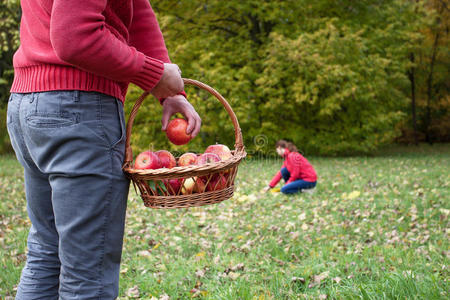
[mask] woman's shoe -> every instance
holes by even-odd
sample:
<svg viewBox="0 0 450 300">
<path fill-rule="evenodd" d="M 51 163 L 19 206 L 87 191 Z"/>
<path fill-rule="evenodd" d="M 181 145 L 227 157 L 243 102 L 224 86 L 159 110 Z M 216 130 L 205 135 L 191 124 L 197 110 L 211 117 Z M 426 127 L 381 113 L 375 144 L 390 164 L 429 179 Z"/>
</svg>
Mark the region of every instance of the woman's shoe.
<svg viewBox="0 0 450 300">
<path fill-rule="evenodd" d="M 313 194 L 315 192 L 315 188 L 310 188 L 312 189 L 304 189 L 303 188 L 302 193 L 306 193 Z"/>
</svg>

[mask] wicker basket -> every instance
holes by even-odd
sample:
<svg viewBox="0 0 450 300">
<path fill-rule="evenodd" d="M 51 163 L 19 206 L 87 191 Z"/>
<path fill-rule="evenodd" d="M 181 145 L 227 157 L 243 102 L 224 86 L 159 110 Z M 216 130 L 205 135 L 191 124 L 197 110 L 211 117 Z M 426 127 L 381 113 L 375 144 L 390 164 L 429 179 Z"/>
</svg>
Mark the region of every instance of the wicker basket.
<svg viewBox="0 0 450 300">
<path fill-rule="evenodd" d="M 149 169 L 148 170 L 136 169 L 133 166 L 133 155 L 130 143 L 131 132 L 134 120 L 138 110 L 144 99 L 148 96 L 148 92 L 143 93 L 136 102 L 132 110 L 127 124 L 126 139 L 125 160 L 123 166 L 123 170 L 132 181 L 136 190 L 138 189 L 146 207 L 154 208 L 182 208 L 207 205 L 217 203 L 230 198 L 233 196 L 235 186 L 234 183 L 239 164 L 246 155 L 241 130 L 237 118 L 228 102 L 216 91 L 207 85 L 191 79 L 183 79 L 185 84 L 196 86 L 207 91 L 217 98 L 223 105 L 228 113 L 233 123 L 235 131 L 235 148 L 232 152 L 232 157 L 226 160 L 202 165 L 178 166 L 173 168 Z M 183 186 L 187 179 L 193 185 L 192 192 Z M 169 180 L 177 180 L 182 188 L 173 187 L 170 183 Z"/>
</svg>

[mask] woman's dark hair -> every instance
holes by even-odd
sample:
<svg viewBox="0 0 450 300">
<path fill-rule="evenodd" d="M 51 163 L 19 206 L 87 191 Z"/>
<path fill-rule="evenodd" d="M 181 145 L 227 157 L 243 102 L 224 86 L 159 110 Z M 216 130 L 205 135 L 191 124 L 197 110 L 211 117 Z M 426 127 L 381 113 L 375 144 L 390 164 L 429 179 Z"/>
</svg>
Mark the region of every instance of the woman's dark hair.
<svg viewBox="0 0 450 300">
<path fill-rule="evenodd" d="M 280 147 L 285 148 L 286 148 L 291 152 L 298 152 L 298 150 L 294 143 L 291 142 L 286 140 L 278 140 L 276 143 L 276 148 Z"/>
</svg>

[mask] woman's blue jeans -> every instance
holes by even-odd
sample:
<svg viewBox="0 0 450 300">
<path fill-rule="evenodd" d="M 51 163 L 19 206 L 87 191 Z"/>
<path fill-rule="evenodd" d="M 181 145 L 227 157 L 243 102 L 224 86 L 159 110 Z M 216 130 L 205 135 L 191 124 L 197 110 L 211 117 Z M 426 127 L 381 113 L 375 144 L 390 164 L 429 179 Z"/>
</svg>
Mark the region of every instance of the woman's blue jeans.
<svg viewBox="0 0 450 300">
<path fill-rule="evenodd" d="M 118 295 L 119 272 L 123 240 L 125 215 L 129 183 L 121 168 L 124 156 L 125 128 L 123 105 L 118 99 L 96 92 L 68 91 L 51 91 L 34 93 L 12 94 L 9 100 L 7 115 L 7 127 L 17 158 L 24 168 L 25 188 L 28 214 L 32 224 L 29 233 L 27 259 L 17 291 L 16 299 L 115 299 Z"/>
<path fill-rule="evenodd" d="M 281 188 L 281 192 L 285 194 L 291 194 L 295 193 L 300 192 L 304 189 L 311 189 L 315 187 L 316 186 L 316 182 L 309 182 L 304 180 L 298 179 L 300 180 L 295 180 L 295 181 L 285 185 Z M 288 170 L 285 167 L 281 169 L 281 173 L 284 180 L 286 182 L 290 179 L 290 174 Z"/>
</svg>

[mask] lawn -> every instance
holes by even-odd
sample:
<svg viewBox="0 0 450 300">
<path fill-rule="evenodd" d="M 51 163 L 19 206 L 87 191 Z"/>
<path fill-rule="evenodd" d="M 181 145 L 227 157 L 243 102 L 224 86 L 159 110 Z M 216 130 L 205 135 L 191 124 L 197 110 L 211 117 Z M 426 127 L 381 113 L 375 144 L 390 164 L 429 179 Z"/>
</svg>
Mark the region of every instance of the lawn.
<svg viewBox="0 0 450 300">
<path fill-rule="evenodd" d="M 319 179 L 315 193 L 287 196 L 275 193 L 264 194 L 260 192 L 281 164 L 280 160 L 247 160 L 240 165 L 235 197 L 220 204 L 200 208 L 169 210 L 155 210 L 144 207 L 142 202 L 132 189 L 129 199 L 120 284 L 120 299 L 273 299 L 448 299 L 450 295 L 449 287 L 450 181 L 450 145 L 437 145 L 386 150 L 372 157 L 309 158 L 317 171 Z M 20 167 L 13 156 L 1 156 L 0 161 L 0 268 L 0 299 L 12 297 L 25 259 L 25 245 L 29 222 L 26 216 L 22 172 Z"/>
</svg>

